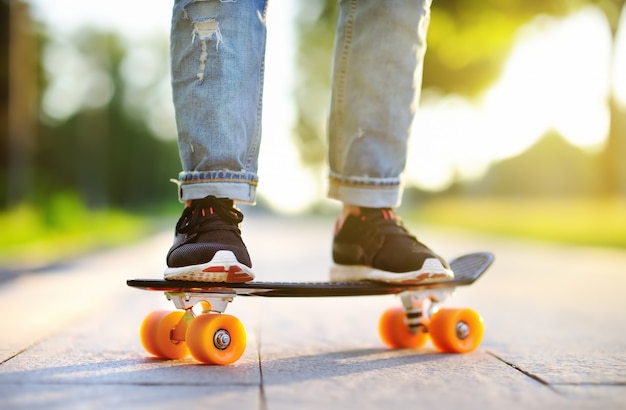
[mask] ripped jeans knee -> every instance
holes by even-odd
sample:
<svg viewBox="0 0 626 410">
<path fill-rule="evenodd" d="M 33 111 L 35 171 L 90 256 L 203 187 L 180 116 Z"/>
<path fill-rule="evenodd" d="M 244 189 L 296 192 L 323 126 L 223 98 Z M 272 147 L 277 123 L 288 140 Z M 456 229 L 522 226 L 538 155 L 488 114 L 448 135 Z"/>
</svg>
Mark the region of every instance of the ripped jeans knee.
<svg viewBox="0 0 626 410">
<path fill-rule="evenodd" d="M 246 37 L 245 30 L 250 30 L 249 23 L 240 24 L 252 16 L 256 18 L 264 25 L 267 1 L 249 1 L 239 2 L 235 0 L 190 0 L 188 1 L 179 1 L 176 6 L 179 12 L 173 16 L 182 20 L 187 23 L 191 43 L 200 48 L 199 65 L 196 76 L 199 83 L 204 80 L 207 61 L 210 52 L 218 53 L 220 45 L 224 43 L 224 37 L 222 33 L 222 25 L 228 25 L 233 37 Z M 238 38 L 230 38 L 229 43 L 237 53 Z M 181 30 L 174 23 L 172 30 Z"/>
</svg>

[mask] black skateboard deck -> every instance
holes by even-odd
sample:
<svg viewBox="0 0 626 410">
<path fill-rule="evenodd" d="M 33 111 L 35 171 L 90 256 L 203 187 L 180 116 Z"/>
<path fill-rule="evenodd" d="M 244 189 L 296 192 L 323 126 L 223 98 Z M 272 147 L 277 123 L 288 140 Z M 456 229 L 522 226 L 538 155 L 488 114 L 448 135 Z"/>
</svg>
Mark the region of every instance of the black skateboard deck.
<svg viewBox="0 0 626 410">
<path fill-rule="evenodd" d="M 281 297 L 322 297 L 363 296 L 395 294 L 407 291 L 447 288 L 472 285 L 489 267 L 494 259 L 494 255 L 485 251 L 464 255 L 450 261 L 450 265 L 455 274 L 455 278 L 449 281 L 421 284 L 394 284 L 370 281 L 348 282 L 259 282 L 255 281 L 244 283 L 214 283 L 187 281 L 175 281 L 159 279 L 132 279 L 127 281 L 127 286 L 147 290 L 176 293 L 222 293 L 246 296 Z"/>
<path fill-rule="evenodd" d="M 140 329 L 140 339 L 146 351 L 152 355 L 162 359 L 181 359 L 190 354 L 200 363 L 224 365 L 236 362 L 246 349 L 246 333 L 242 323 L 235 317 L 224 313 L 228 305 L 238 296 L 289 297 L 325 297 L 383 295 L 398 294 L 403 305 L 385 311 L 379 321 L 379 332 L 384 344 L 391 348 L 419 348 L 430 339 L 435 347 L 442 352 L 466 353 L 475 350 L 480 344 L 483 334 L 482 318 L 476 311 L 464 308 L 445 308 L 439 309 L 438 305 L 445 301 L 458 287 L 471 285 L 487 270 L 494 260 L 494 255 L 485 251 L 461 256 L 450 262 L 456 278 L 444 282 L 413 284 L 393 284 L 369 281 L 349 282 L 271 282 L 219 283 L 172 281 L 157 279 L 132 279 L 127 281 L 128 286 L 145 290 L 161 292 L 175 304 L 177 311 L 154 311 L 145 318 Z M 196 306 L 201 307 L 201 313 L 193 312 Z"/>
</svg>

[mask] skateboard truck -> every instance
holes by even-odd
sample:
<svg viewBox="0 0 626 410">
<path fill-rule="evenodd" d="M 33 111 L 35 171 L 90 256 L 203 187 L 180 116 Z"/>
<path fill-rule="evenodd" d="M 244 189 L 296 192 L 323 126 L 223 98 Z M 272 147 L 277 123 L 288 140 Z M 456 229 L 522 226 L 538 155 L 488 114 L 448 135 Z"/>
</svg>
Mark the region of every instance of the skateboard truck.
<svg viewBox="0 0 626 410">
<path fill-rule="evenodd" d="M 442 289 L 438 291 L 431 290 L 427 293 L 420 291 L 409 291 L 403 292 L 399 295 L 401 299 L 405 312 L 405 317 L 404 321 L 411 333 L 416 334 L 420 332 L 424 333 L 428 333 L 430 319 L 436 309 L 436 304 L 442 302 L 453 294 L 454 289 Z"/>
<path fill-rule="evenodd" d="M 170 340 L 174 343 L 180 343 L 186 341 L 186 333 L 189 326 L 196 316 L 193 310 L 194 306 L 199 305 L 202 309 L 201 314 L 218 313 L 224 313 L 229 303 L 233 301 L 235 293 L 206 293 L 184 292 L 165 292 L 166 298 L 174 303 L 175 307 L 184 311 L 184 313 L 177 324 L 170 330 Z M 230 334 L 225 329 L 221 329 L 215 333 L 213 342 L 217 349 L 222 350 L 226 349 L 230 345 L 231 339 Z"/>
<path fill-rule="evenodd" d="M 187 311 L 191 310 L 197 303 L 203 308 L 202 313 L 208 313 L 212 312 L 217 313 L 224 313 L 229 303 L 233 301 L 235 293 L 206 293 L 184 292 L 165 292 L 165 295 L 168 300 L 172 301 L 177 309 L 181 309 Z"/>
<path fill-rule="evenodd" d="M 163 357 L 173 359 L 180 359 L 190 354 L 200 362 L 222 365 L 233 363 L 243 354 L 246 344 L 245 330 L 239 320 L 233 316 L 223 313 L 228 305 L 236 297 L 236 292 L 220 287 L 211 292 L 199 292 L 194 290 L 173 290 L 164 292 L 166 298 L 174 303 L 179 310 L 174 312 L 162 311 L 152 312 L 144 321 L 141 328 L 141 339 L 145 349 L 157 357 Z M 193 309 L 196 305 L 202 309 L 201 313 L 196 314 Z"/>
</svg>

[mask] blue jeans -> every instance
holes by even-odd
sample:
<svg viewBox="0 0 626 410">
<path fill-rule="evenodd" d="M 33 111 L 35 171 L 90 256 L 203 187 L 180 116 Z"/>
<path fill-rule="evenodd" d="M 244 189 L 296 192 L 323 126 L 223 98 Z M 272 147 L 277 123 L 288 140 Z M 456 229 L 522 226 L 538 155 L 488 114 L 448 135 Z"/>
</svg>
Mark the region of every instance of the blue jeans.
<svg viewBox="0 0 626 410">
<path fill-rule="evenodd" d="M 196 199 L 211 195 L 248 203 L 255 202 L 259 145 L 261 137 L 261 117 L 266 33 L 265 22 L 267 2 L 260 0 L 176 0 L 173 12 L 171 38 L 172 83 L 180 153 L 183 169 L 179 176 L 180 200 Z M 332 93 L 329 121 L 329 196 L 348 204 L 371 207 L 392 207 L 399 204 L 402 192 L 401 176 L 405 167 L 408 139 L 419 97 L 431 0 L 340 0 L 334 55 Z"/>
</svg>

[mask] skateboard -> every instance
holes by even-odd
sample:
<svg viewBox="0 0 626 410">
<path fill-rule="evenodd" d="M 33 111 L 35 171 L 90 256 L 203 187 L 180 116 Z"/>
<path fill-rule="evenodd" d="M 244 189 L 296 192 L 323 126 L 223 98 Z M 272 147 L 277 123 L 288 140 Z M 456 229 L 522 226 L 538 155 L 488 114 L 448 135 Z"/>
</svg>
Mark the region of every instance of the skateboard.
<svg viewBox="0 0 626 410">
<path fill-rule="evenodd" d="M 351 296 L 398 295 L 402 305 L 391 308 L 384 312 L 379 321 L 379 333 L 384 344 L 391 348 L 421 348 L 429 338 L 439 351 L 451 353 L 464 353 L 473 351 L 479 346 L 483 335 L 483 322 L 481 316 L 470 308 L 439 308 L 440 304 L 450 297 L 458 287 L 471 285 L 487 270 L 494 260 L 494 255 L 486 251 L 461 256 L 451 261 L 450 265 L 456 275 L 453 280 L 443 282 L 420 284 L 401 283 L 397 284 L 368 281 L 350 282 L 272 282 L 216 283 L 146 279 L 127 279 L 127 286 L 145 290 L 163 292 L 178 310 L 174 311 L 154 311 L 145 318 L 140 329 L 140 338 L 143 346 L 148 353 L 161 359 L 181 359 L 189 355 L 201 363 L 227 365 L 236 362 L 246 349 L 246 332 L 241 322 L 236 317 L 223 313 L 236 296 L 279 297 L 344 297 Z"/>
</svg>

